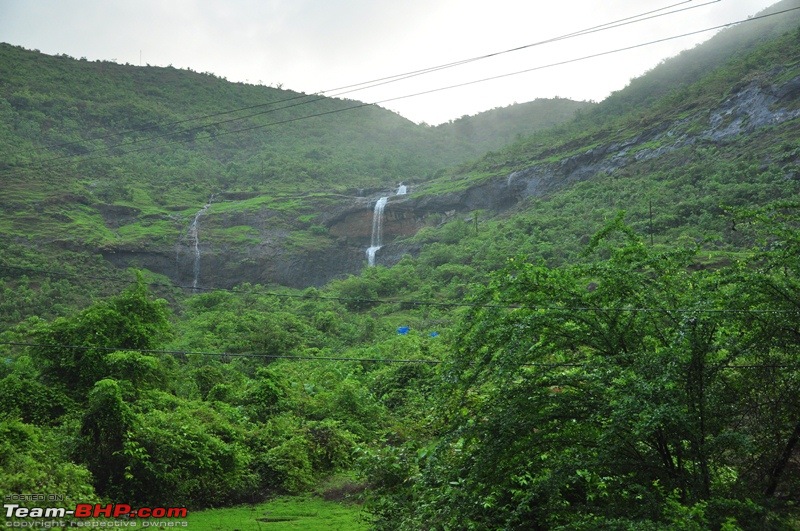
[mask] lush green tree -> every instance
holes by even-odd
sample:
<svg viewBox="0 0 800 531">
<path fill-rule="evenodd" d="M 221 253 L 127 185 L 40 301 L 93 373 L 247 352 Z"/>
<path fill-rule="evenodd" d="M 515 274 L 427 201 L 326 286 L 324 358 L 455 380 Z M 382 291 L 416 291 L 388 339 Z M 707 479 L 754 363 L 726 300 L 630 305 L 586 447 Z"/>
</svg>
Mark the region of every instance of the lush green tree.
<svg viewBox="0 0 800 531">
<path fill-rule="evenodd" d="M 258 368 L 255 378 L 244 392 L 241 399 L 245 409 L 251 419 L 260 422 L 266 422 L 272 416 L 287 406 L 284 402 L 287 394 L 286 383 L 279 371 L 268 368 Z"/>
<path fill-rule="evenodd" d="M 390 481 L 375 505 L 384 525 L 401 512 L 406 529 L 422 526 L 462 528 L 593 528 L 602 525 L 624 528 L 687 526 L 717 528 L 730 521 L 755 530 L 782 525 L 770 509 L 778 483 L 788 489 L 797 478 L 786 478 L 788 459 L 797 443 L 797 401 L 782 401 L 800 390 L 795 370 L 765 386 L 765 378 L 794 357 L 799 342 L 793 333 L 777 333 L 776 326 L 797 330 L 796 306 L 790 313 L 775 292 L 775 275 L 743 267 L 727 270 L 696 270 L 690 251 L 652 252 L 619 220 L 597 235 L 590 248 L 608 259 L 554 269 L 515 259 L 479 292 L 461 330 L 454 359 L 442 372 L 449 381 L 442 396 L 443 437 L 430 449 L 411 442 L 404 453 L 382 454 L 377 477 L 382 468 L 403 470 L 403 481 Z M 408 459 L 416 451 L 419 460 Z"/>
<path fill-rule="evenodd" d="M 737 348 L 744 350 L 742 359 L 752 367 L 740 375 L 740 386 L 737 391 L 745 397 L 739 412 L 739 424 L 749 437 L 740 457 L 745 464 L 742 481 L 754 486 L 770 497 L 779 497 L 800 488 L 800 478 L 790 463 L 800 444 L 800 404 L 793 398 L 800 393 L 800 375 L 797 364 L 800 341 L 800 204 L 793 202 L 780 202 L 761 209 L 744 211 L 738 214 L 747 229 L 754 230 L 760 237 L 759 249 L 748 260 L 739 262 L 727 276 L 731 305 L 742 333 L 737 339 Z"/>
<path fill-rule="evenodd" d="M 160 358 L 150 355 L 143 354 L 137 351 L 117 351 L 105 356 L 104 361 L 107 366 L 109 376 L 119 381 L 134 398 L 150 388 L 165 388 L 166 371 L 163 366 Z"/>
<path fill-rule="evenodd" d="M 62 390 L 45 384 L 36 379 L 25 378 L 13 373 L 0 380 L 0 409 L 3 417 L 18 418 L 25 422 L 41 426 L 54 424 L 67 412 L 74 410 L 75 404 Z"/>
<path fill-rule="evenodd" d="M 62 434 L 53 429 L 39 427 L 16 420 L 6 418 L 0 420 L 0 488 L 6 494 L 49 493 L 63 495 L 65 499 L 61 501 L 21 501 L 20 505 L 24 506 L 32 504 L 74 508 L 74 502 L 89 503 L 99 500 L 92 485 L 92 475 L 85 466 L 73 463 L 64 455 L 66 444 Z"/>
<path fill-rule="evenodd" d="M 205 402 L 184 400 L 154 391 L 139 406 L 134 423 L 125 434 L 122 448 L 119 452 L 125 464 L 124 471 L 125 477 L 118 484 L 123 497 L 141 504 L 177 505 L 195 507 L 205 507 L 240 502 L 250 498 L 257 491 L 258 477 L 251 467 L 253 456 L 245 444 L 246 425 L 237 410 L 216 402 L 213 407 Z"/>
<path fill-rule="evenodd" d="M 132 362 L 131 356 L 111 355 L 114 351 L 153 349 L 169 336 L 170 328 L 166 300 L 152 300 L 140 275 L 135 285 L 117 296 L 98 303 L 72 317 L 60 318 L 39 328 L 34 335 L 39 345 L 32 348 L 33 357 L 42 364 L 42 377 L 47 382 L 59 383 L 76 396 L 84 396 L 95 383 L 113 373 L 119 373 L 127 362 Z M 136 373 L 140 368 L 132 371 L 123 371 L 129 378 L 138 379 Z M 152 360 L 138 358 L 139 362 L 152 365 Z"/>
<path fill-rule="evenodd" d="M 92 473 L 96 490 L 101 495 L 117 498 L 124 493 L 127 459 L 124 451 L 129 432 L 133 427 L 135 418 L 130 406 L 124 402 L 121 389 L 117 381 L 109 379 L 104 379 L 96 382 L 88 397 L 87 409 L 83 415 L 76 452 L 76 458 L 85 464 Z"/>
</svg>

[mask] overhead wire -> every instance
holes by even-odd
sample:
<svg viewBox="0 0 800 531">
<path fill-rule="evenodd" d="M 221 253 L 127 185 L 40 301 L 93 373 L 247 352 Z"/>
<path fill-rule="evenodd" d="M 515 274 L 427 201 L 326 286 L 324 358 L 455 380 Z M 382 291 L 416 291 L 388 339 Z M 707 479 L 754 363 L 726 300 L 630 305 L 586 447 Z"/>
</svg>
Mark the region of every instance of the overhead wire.
<svg viewBox="0 0 800 531">
<path fill-rule="evenodd" d="M 722 0 L 711 0 L 705 3 L 665 13 L 658 13 L 691 2 L 696 0 L 685 0 L 675 4 L 575 31 L 570 33 L 514 48 L 473 57 L 393 75 L 315 92 L 322 97 L 303 103 L 305 104 L 329 97 L 336 97 L 353 92 L 422 75 L 441 70 L 545 44 L 618 27 L 629 24 L 693 9 L 719 2 Z M 65 143 L 49 144 L 44 147 L 52 149 L 67 147 L 153 129 L 173 126 L 273 105 L 305 98 L 307 94 L 300 94 L 286 98 L 186 119 L 165 123 L 158 123 L 122 131 Z M 194 129 L 190 129 L 166 134 L 171 135 L 185 133 Z M 201 126 L 206 127 L 228 122 L 223 121 Z M 238 120 L 259 115 L 255 114 L 233 119 Z"/>
<path fill-rule="evenodd" d="M 281 360 L 292 361 L 376 363 L 399 364 L 416 364 L 439 365 L 455 361 L 453 360 L 422 359 L 406 358 L 383 358 L 323 355 L 319 356 L 297 355 L 280 355 L 257 352 L 229 352 L 151 349 L 78 345 L 13 341 L 0 341 L 0 345 L 29 348 L 79 350 L 89 350 L 113 352 L 135 352 L 143 354 L 164 355 L 179 357 L 199 356 L 220 358 L 222 360 L 229 360 L 235 358 L 247 358 L 277 361 Z M 727 363 L 720 365 L 715 365 L 713 369 L 745 369 L 749 370 L 760 369 L 775 369 L 800 371 L 800 364 L 777 364 L 773 363 L 755 364 L 737 364 Z M 520 367 L 534 367 L 550 369 L 557 368 L 583 368 L 592 367 L 590 362 L 531 362 L 519 363 Z M 472 362 L 473 366 L 478 362 Z"/>
<path fill-rule="evenodd" d="M 623 26 L 706 6 L 722 0 L 715 0 L 663 13 L 657 13 L 695 0 L 686 0 L 665 7 L 529 44 L 453 62 L 346 86 L 317 93 L 327 95 L 300 95 L 276 101 L 222 112 L 198 118 L 128 130 L 128 134 L 149 129 L 185 123 L 286 102 L 307 98 L 285 106 L 267 109 L 247 115 L 199 125 L 191 128 L 138 139 L 118 144 L 91 149 L 79 154 L 65 154 L 30 163 L 27 167 L 9 170 L 13 172 L 21 172 L 32 166 L 45 166 L 64 160 L 92 160 L 112 155 L 86 157 L 92 153 L 108 152 L 136 144 L 150 142 L 161 139 L 194 133 L 218 126 L 317 102 L 322 100 L 334 98 L 347 94 L 478 61 L 546 44 Z M 407 95 L 356 105 L 334 110 L 222 133 L 209 133 L 208 139 L 296 121 L 385 103 L 482 82 L 595 57 L 603 54 L 594 55 L 517 72 L 429 90 Z M 178 143 L 184 143 L 196 140 L 197 139 L 178 139 L 162 144 L 123 152 L 122 156 Z M 51 148 L 61 147 L 105 139 L 125 134 L 124 132 L 54 146 Z M 614 53 L 634 48 L 630 47 L 605 53 Z M 692 34 L 686 34 L 675 38 L 683 37 Z M 711 28 L 700 32 L 719 28 Z"/>
<path fill-rule="evenodd" d="M 363 108 L 453 89 L 554 67 L 578 62 L 618 53 L 725 28 L 739 24 L 759 20 L 793 11 L 800 10 L 800 6 L 776 12 L 744 19 L 673 36 L 606 51 L 503 74 L 417 92 L 370 102 L 361 102 L 348 106 L 317 113 L 289 118 L 264 124 L 259 124 L 234 130 L 212 133 L 207 137 L 192 140 L 212 140 L 234 134 L 240 134 L 257 130 L 345 112 Z M 144 152 L 190 141 L 185 139 L 178 139 L 160 144 L 142 147 L 125 151 L 117 155 L 106 154 L 89 157 L 78 155 L 73 156 L 66 162 L 70 162 L 79 157 L 81 162 Z M 48 166 L 48 160 L 32 163 L 39 166 Z M 18 169 L 9 171 L 23 172 L 27 169 Z M 61 162 L 60 159 L 52 159 L 56 162 Z"/>
<path fill-rule="evenodd" d="M 608 313 L 614 312 L 637 313 L 713 314 L 800 314 L 799 309 L 750 309 L 676 308 L 632 307 L 557 306 L 538 306 L 515 302 L 506 302 L 500 301 L 495 303 L 473 302 L 463 300 L 447 302 L 428 300 L 346 297 L 334 295 L 294 293 L 288 293 L 272 291 L 258 291 L 252 292 L 242 289 L 214 287 L 202 287 L 154 282 L 147 282 L 148 285 L 196 292 L 197 291 L 210 292 L 221 291 L 244 295 L 248 294 L 287 299 L 324 300 L 345 303 L 402 305 L 411 307 L 480 308 L 558 312 L 585 312 Z M 90 279 L 130 284 L 133 282 L 119 278 L 90 276 L 56 272 L 45 270 L 0 264 L 0 270 L 9 269 L 71 278 Z"/>
<path fill-rule="evenodd" d="M 372 358 L 337 356 L 312 356 L 290 355 L 278 355 L 262 353 L 195 351 L 149 349 L 77 345 L 5 341 L 0 341 L 0 345 L 41 348 L 60 348 L 72 350 L 125 351 L 147 354 L 157 354 L 177 356 L 203 356 L 225 358 L 253 358 L 275 360 L 326 361 L 373 362 L 404 363 L 437 364 L 443 362 L 439 360 L 413 359 Z"/>
</svg>

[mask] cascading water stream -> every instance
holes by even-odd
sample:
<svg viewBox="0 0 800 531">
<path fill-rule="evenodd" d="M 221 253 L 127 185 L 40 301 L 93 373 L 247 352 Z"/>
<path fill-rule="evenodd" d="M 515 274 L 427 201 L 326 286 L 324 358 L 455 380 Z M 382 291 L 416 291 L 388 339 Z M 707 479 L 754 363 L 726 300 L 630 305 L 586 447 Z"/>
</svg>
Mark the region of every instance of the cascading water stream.
<svg viewBox="0 0 800 531">
<path fill-rule="evenodd" d="M 370 247 L 366 251 L 369 266 L 375 266 L 375 254 L 382 246 L 383 211 L 388 200 L 388 197 L 381 197 L 376 203 L 373 213 L 371 243 Z"/>
<path fill-rule="evenodd" d="M 368 266 L 374 266 L 377 252 L 382 246 L 383 221 L 384 215 L 384 209 L 388 201 L 388 197 L 380 197 L 376 203 L 373 213 L 372 225 L 371 244 L 366 251 L 368 262 Z M 402 183 L 400 183 L 394 195 L 407 195 L 407 186 Z"/>
<path fill-rule="evenodd" d="M 190 225 L 188 235 L 194 251 L 193 278 L 192 287 L 195 291 L 197 288 L 200 271 L 200 265 L 201 253 L 199 243 L 199 219 L 208 209 L 210 207 L 213 200 L 213 194 L 208 202 L 196 214 L 193 221 Z"/>
</svg>

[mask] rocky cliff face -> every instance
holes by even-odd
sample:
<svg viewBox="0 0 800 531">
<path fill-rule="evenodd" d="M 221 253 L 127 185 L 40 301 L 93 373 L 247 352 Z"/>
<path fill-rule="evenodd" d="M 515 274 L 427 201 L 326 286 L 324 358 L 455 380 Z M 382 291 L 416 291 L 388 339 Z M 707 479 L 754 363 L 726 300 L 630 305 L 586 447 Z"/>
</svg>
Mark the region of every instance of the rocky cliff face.
<svg viewBox="0 0 800 531">
<path fill-rule="evenodd" d="M 507 175 L 501 175 L 461 191 L 435 195 L 425 195 L 424 185 L 417 188 L 417 194 L 390 196 L 384 211 L 383 232 L 384 247 L 376 255 L 377 264 L 390 265 L 400 260 L 405 253 L 417 253 L 419 248 L 402 242 L 403 238 L 413 235 L 424 226 L 444 222 L 458 215 L 467 215 L 476 210 L 499 212 L 514 207 L 527 198 L 547 195 L 570 184 L 602 174 L 612 173 L 625 166 L 663 156 L 680 148 L 698 143 L 719 143 L 764 126 L 779 124 L 800 117 L 800 76 L 776 85 L 753 81 L 740 86 L 714 108 L 677 121 L 657 124 L 634 136 L 600 145 L 556 162 L 536 164 Z M 318 219 L 328 234 L 319 234 L 311 244 L 299 244 L 292 240 L 292 227 L 274 228 L 277 214 L 265 210 L 218 214 L 211 206 L 201 220 L 199 242 L 200 259 L 198 287 L 229 287 L 242 282 L 285 285 L 295 287 L 319 286 L 335 278 L 359 272 L 366 264 L 365 250 L 370 244 L 374 206 L 380 194 L 363 197 L 355 194 L 349 197 L 340 197 L 321 208 Z M 184 234 L 173 245 L 150 245 L 140 249 L 117 249 L 105 253 L 106 258 L 118 265 L 144 267 L 168 276 L 180 285 L 190 286 L 194 279 L 196 252 Z M 110 227 L 137 217 L 139 212 L 123 207 L 106 207 L 101 211 Z M 239 241 L 222 241 L 214 238 L 215 232 L 240 226 L 249 231 L 247 237 Z"/>
</svg>

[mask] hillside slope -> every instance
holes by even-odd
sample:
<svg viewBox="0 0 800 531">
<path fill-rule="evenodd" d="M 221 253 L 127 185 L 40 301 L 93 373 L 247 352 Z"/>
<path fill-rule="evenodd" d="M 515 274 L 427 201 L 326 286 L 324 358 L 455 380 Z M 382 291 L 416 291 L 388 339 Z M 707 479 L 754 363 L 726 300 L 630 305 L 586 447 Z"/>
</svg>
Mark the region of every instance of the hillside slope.
<svg viewBox="0 0 800 531">
<path fill-rule="evenodd" d="M 539 131 L 548 129 L 571 120 L 579 113 L 588 111 L 596 105 L 590 102 L 578 102 L 563 98 L 539 99 L 525 103 L 517 103 L 506 107 L 493 109 L 471 116 L 465 116 L 436 127 L 437 133 L 447 137 L 452 137 L 472 149 L 476 157 L 490 151 L 496 150 Z"/>
<path fill-rule="evenodd" d="M 244 281 L 302 286 L 319 285 L 335 276 L 360 270 L 364 261 L 361 238 L 345 247 L 323 227 L 321 214 L 372 194 L 385 195 L 401 182 L 423 182 L 436 172 L 484 152 L 481 143 L 426 126 L 417 125 L 389 111 L 353 100 L 334 99 L 266 87 L 231 83 L 208 74 L 157 67 L 139 67 L 53 56 L 0 44 L 0 176 L 5 184 L 0 192 L 0 228 L 6 241 L 54 258 L 65 250 L 104 255 L 112 264 L 140 266 L 160 273 L 183 285 L 232 285 Z M 494 130 L 513 137 L 532 128 L 510 113 Z M 534 128 L 569 118 L 569 112 L 560 112 Z M 196 272 L 196 258 L 201 252 L 208 266 Z M 337 255 L 334 268 L 324 256 Z M 536 108 L 548 114 L 548 103 Z M 26 254 L 25 248 L 6 255 Z"/>
<path fill-rule="evenodd" d="M 468 237 L 484 244 L 466 245 L 465 240 L 450 243 L 454 257 L 463 255 L 473 262 L 485 260 L 482 267 L 496 268 L 505 257 L 521 252 L 557 262 L 576 257 L 582 243 L 620 210 L 626 210 L 629 223 L 657 243 L 670 244 L 684 237 L 712 249 L 733 248 L 742 243 L 742 235 L 731 227 L 730 208 L 756 207 L 773 200 L 793 197 L 798 191 L 798 141 L 800 122 L 800 43 L 797 12 L 781 15 L 780 25 L 769 19 L 772 33 L 760 34 L 764 26 L 730 28 L 704 45 L 666 62 L 575 120 L 549 131 L 537 133 L 471 163 L 452 168 L 444 175 L 417 188 L 412 195 L 388 207 L 386 231 L 393 232 L 393 220 L 400 220 L 397 235 L 408 233 L 402 220 L 419 218 L 429 212 L 440 212 L 440 220 L 474 220 L 476 210 L 486 223 L 479 236 Z M 682 64 L 693 65 L 709 57 L 722 57 L 720 51 L 738 36 L 751 43 L 700 74 L 674 78 L 672 84 L 658 84 L 661 98 L 642 89 L 669 71 L 682 71 Z M 440 237 L 427 230 L 415 238 L 398 240 L 384 250 L 388 264 L 408 252 L 416 253 Z M 503 218 L 490 222 L 492 215 L 501 211 L 513 227 L 503 226 Z M 621 111 L 619 101 L 629 102 Z"/>
<path fill-rule="evenodd" d="M 797 36 L 788 29 L 798 20 L 794 11 L 725 30 L 705 44 L 665 62 L 595 107 L 559 100 L 533 102 L 462 119 L 436 128 L 416 125 L 383 109 L 358 103 L 228 82 L 203 74 L 169 68 L 138 67 L 47 56 L 5 45 L 0 48 L 0 156 L 2 177 L 0 229 L 6 256 L 26 258 L 5 265 L 41 267 L 56 260 L 77 264 L 89 257 L 103 271 L 109 265 L 143 267 L 185 287 L 228 287 L 244 282 L 305 287 L 360 271 L 365 265 L 375 201 L 386 195 L 384 247 L 377 253 L 378 264 L 389 265 L 438 241 L 435 227 L 452 220 L 487 219 L 510 208 L 530 213 L 521 225 L 542 227 L 536 243 L 516 231 L 511 238 L 488 237 L 496 260 L 523 249 L 544 257 L 569 254 L 613 212 L 625 208 L 633 225 L 664 242 L 689 234 L 727 246 L 722 205 L 758 204 L 792 190 L 793 138 L 796 133 Z M 470 153 L 512 137 L 518 141 L 468 163 Z M 410 185 L 410 195 L 392 196 L 400 181 Z M 688 173 L 695 174 L 688 189 L 674 184 Z M 775 5 L 773 11 L 797 5 L 793 0 Z M 578 119 L 563 122 L 580 107 Z M 705 177 L 720 176 L 711 188 Z M 535 131 L 562 120 L 555 129 Z M 746 193 L 744 179 L 753 181 Z"/>
</svg>

